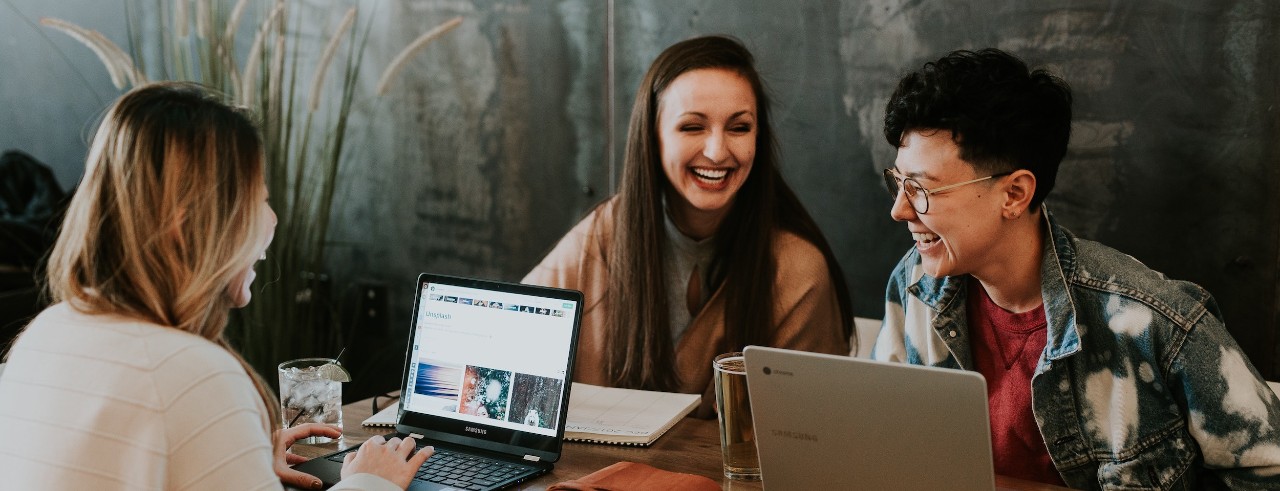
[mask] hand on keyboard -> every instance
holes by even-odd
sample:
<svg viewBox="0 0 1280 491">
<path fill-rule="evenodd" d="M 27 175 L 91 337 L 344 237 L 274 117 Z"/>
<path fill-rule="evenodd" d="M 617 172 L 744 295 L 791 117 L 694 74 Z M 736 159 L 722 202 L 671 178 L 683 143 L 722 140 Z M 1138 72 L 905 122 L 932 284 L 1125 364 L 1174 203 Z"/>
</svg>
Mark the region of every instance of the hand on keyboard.
<svg viewBox="0 0 1280 491">
<path fill-rule="evenodd" d="M 356 473 L 369 473 L 385 478 L 403 489 L 407 487 L 421 467 L 434 452 L 434 447 L 423 447 L 415 452 L 416 440 L 410 436 L 402 440 L 396 437 L 386 441 L 380 434 L 369 439 L 355 452 L 347 453 L 344 459 L 341 474 L 343 478 Z"/>
</svg>

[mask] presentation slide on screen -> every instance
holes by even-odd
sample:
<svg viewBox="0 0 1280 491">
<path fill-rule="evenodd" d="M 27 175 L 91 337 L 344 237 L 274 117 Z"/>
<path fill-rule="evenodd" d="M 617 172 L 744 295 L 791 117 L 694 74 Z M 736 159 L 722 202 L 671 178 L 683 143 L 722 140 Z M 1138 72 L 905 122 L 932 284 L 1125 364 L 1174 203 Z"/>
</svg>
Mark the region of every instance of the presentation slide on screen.
<svg viewBox="0 0 1280 491">
<path fill-rule="evenodd" d="M 416 326 L 410 375 L 405 392 L 411 394 L 407 409 L 417 412 L 493 425 L 551 436 L 555 434 L 560 400 L 564 392 L 566 368 L 576 304 L 569 301 L 435 284 L 423 288 Z"/>
</svg>

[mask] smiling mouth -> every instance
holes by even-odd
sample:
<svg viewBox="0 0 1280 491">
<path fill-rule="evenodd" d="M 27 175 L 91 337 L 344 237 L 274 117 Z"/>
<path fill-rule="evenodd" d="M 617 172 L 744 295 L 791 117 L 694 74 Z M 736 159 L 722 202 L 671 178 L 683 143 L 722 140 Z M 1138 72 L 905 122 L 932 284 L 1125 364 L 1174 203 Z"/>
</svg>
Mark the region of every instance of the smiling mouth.
<svg viewBox="0 0 1280 491">
<path fill-rule="evenodd" d="M 929 233 L 918 233 L 912 232 L 912 238 L 916 241 L 922 244 L 930 244 L 936 241 L 940 238 L 937 234 Z"/>
<path fill-rule="evenodd" d="M 709 184 L 718 184 L 725 180 L 731 172 L 731 169 L 725 168 L 710 169 L 706 168 L 691 168 L 690 170 L 697 180 Z"/>
</svg>

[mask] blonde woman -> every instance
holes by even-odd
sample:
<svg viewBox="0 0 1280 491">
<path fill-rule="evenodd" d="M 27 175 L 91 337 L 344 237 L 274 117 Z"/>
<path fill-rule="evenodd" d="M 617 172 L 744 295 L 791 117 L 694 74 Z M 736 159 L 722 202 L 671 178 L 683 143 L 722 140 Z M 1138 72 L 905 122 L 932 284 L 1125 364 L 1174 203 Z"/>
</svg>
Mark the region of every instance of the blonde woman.
<svg viewBox="0 0 1280 491">
<path fill-rule="evenodd" d="M 7 489 L 280 489 L 282 484 L 319 489 L 320 480 L 287 467 L 301 458 L 286 452 L 295 440 L 311 435 L 340 436 L 336 428 L 311 424 L 281 430 L 277 399 L 263 381 L 228 344 L 224 336 L 229 310 L 248 304 L 255 265 L 272 239 L 276 218 L 267 201 L 261 139 L 250 119 L 195 84 L 169 83 L 144 86 L 127 93 L 110 108 L 93 141 L 82 182 L 72 200 L 49 261 L 47 283 L 54 304 L 34 319 L 12 347 L 0 391 L 0 472 Z M 414 452 L 415 441 L 374 437 L 345 463 L 338 489 L 403 489 L 432 451 Z"/>
</svg>

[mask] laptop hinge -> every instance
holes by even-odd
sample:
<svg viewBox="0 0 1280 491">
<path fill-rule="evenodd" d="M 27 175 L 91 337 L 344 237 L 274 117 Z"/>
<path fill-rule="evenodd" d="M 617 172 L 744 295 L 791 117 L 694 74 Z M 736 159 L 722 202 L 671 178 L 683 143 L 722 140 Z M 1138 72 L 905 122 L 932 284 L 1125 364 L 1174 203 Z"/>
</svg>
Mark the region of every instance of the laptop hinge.
<svg viewBox="0 0 1280 491">
<path fill-rule="evenodd" d="M 417 440 L 421 440 L 424 439 L 424 436 L 420 434 L 414 433 L 410 432 L 412 433 L 409 433 L 409 436 Z"/>
<path fill-rule="evenodd" d="M 532 455 L 525 455 L 522 459 L 529 461 L 536 462 L 540 461 L 540 457 Z"/>
</svg>

